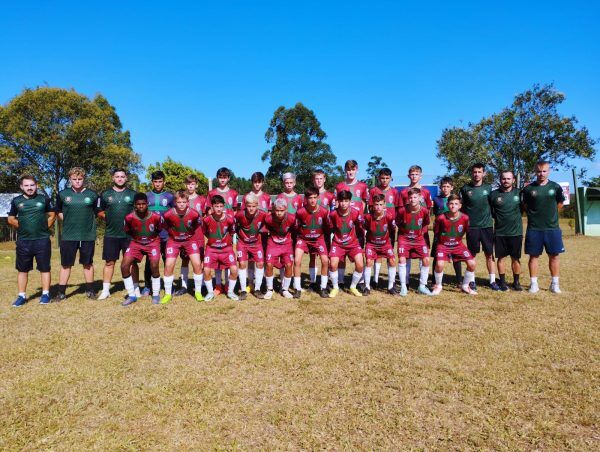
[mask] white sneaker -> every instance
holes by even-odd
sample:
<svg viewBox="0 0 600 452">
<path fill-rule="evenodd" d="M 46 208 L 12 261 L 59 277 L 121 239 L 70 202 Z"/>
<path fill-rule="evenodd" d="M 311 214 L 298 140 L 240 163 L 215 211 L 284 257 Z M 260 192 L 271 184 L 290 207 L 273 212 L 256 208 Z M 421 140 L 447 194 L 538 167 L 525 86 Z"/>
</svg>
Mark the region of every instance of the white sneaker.
<svg viewBox="0 0 600 452">
<path fill-rule="evenodd" d="M 104 300 L 110 297 L 110 292 L 106 292 L 102 291 L 98 297 L 97 299 L 100 300 Z"/>
<path fill-rule="evenodd" d="M 539 287 L 536 283 L 536 285 L 531 285 L 528 291 L 530 293 L 534 294 L 539 292 Z"/>
<path fill-rule="evenodd" d="M 239 301 L 239 297 L 233 292 L 228 292 L 227 295 L 228 298 L 234 301 Z"/>
<path fill-rule="evenodd" d="M 293 298 L 293 295 L 287 290 L 283 290 L 281 293 L 282 296 L 289 299 Z"/>
<path fill-rule="evenodd" d="M 273 290 L 267 290 L 267 291 L 264 295 L 264 299 L 272 299 L 273 295 Z"/>
<path fill-rule="evenodd" d="M 141 298 L 142 294 L 141 296 L 141 292 L 139 288 L 140 287 L 138 287 L 134 289 L 136 299 L 137 298 Z"/>
<path fill-rule="evenodd" d="M 558 284 L 551 284 L 550 289 L 550 291 L 551 293 L 560 294 L 562 293 Z"/>
</svg>

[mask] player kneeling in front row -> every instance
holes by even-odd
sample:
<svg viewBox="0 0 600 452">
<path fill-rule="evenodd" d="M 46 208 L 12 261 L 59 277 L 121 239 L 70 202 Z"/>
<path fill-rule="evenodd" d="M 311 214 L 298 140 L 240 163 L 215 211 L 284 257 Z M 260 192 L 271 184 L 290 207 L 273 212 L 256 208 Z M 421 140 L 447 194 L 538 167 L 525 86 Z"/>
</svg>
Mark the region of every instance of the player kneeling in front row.
<svg viewBox="0 0 600 452">
<path fill-rule="evenodd" d="M 207 239 L 204 263 L 204 280 L 207 290 L 207 294 L 204 299 L 209 302 L 215 298 L 215 294 L 212 281 L 212 270 L 218 271 L 219 268 L 229 269 L 229 279 L 228 284 L 227 297 L 235 301 L 239 300 L 238 296 L 233 292 L 237 281 L 238 273 L 235 256 L 232 245 L 233 241 L 232 237 L 235 232 L 235 221 L 233 216 L 228 214 L 224 211 L 225 201 L 221 195 L 213 195 L 211 199 L 212 213 L 204 218 L 203 225 L 204 234 Z"/>
<path fill-rule="evenodd" d="M 363 267 L 363 251 L 358 240 L 356 231 L 358 227 L 362 230 L 363 217 L 361 213 L 357 210 L 350 208 L 350 204 L 352 199 L 352 193 L 347 190 L 342 190 L 337 193 L 337 208 L 329 215 L 329 228 L 333 233 L 333 237 L 330 254 L 330 277 L 333 289 L 330 292 L 330 298 L 336 297 L 339 292 L 338 277 L 337 271 L 341 260 L 345 260 L 347 255 L 355 264 L 355 269 L 352 276 L 352 281 L 349 290 L 353 295 L 360 297 L 362 295 L 356 287 L 362 277 Z"/>
<path fill-rule="evenodd" d="M 401 284 L 400 296 L 406 296 L 408 292 L 406 275 L 407 271 L 407 259 L 411 259 L 416 258 L 421 260 L 421 266 L 418 293 L 426 295 L 432 295 L 426 284 L 427 284 L 429 273 L 429 249 L 424 235 L 430 222 L 429 210 L 421 205 L 422 194 L 420 188 L 413 187 L 407 190 L 407 195 L 408 203 L 404 206 L 399 208 L 396 221 L 399 230 L 398 239 L 399 277 Z"/>
<path fill-rule="evenodd" d="M 312 187 L 308 187 L 305 192 L 305 207 L 301 207 L 296 214 L 298 237 L 296 243 L 294 259 L 294 298 L 300 298 L 301 294 L 301 270 L 302 258 L 305 253 L 319 256 L 321 263 L 320 292 L 321 297 L 328 298 L 329 294 L 327 290 L 329 258 L 325 240 L 325 235 L 327 233 L 327 227 L 329 211 L 326 207 L 318 205 L 319 195 L 318 189 Z"/>
<path fill-rule="evenodd" d="M 265 226 L 269 233 L 269 237 L 267 245 L 266 276 L 267 291 L 264 295 L 265 300 L 272 298 L 273 292 L 274 266 L 279 265 L 283 267 L 284 275 L 282 286 L 281 295 L 288 299 L 294 297 L 289 291 L 293 270 L 293 260 L 292 233 L 295 223 L 295 215 L 287 213 L 288 207 L 285 199 L 280 198 L 275 200 L 272 207 L 272 212 L 267 214 L 265 218 Z"/>
<path fill-rule="evenodd" d="M 363 291 L 363 295 L 369 295 L 372 269 L 377 259 L 383 258 L 387 259 L 388 267 L 388 294 L 397 295 L 397 293 L 394 289 L 394 284 L 396 273 L 396 260 L 390 238 L 396 230 L 394 215 L 386 209 L 385 194 L 375 194 L 371 199 L 371 205 L 373 209 L 373 213 L 366 215 L 364 223 L 367 233 L 365 250 L 367 258 L 367 265 L 364 273 L 365 287 Z"/>
<path fill-rule="evenodd" d="M 477 295 L 476 291 L 470 287 L 470 283 L 474 281 L 475 277 L 475 259 L 463 242 L 462 238 L 468 230 L 469 226 L 469 220 L 468 216 L 460 211 L 461 205 L 460 199 L 457 195 L 453 194 L 448 197 L 447 204 L 449 211 L 438 216 L 435 221 L 434 229 L 434 233 L 437 239 L 437 259 L 435 271 L 435 286 L 433 290 L 433 295 L 438 295 L 442 290 L 442 283 L 444 267 L 446 261 L 451 258 L 453 262 L 459 262 L 466 261 L 467 268 L 462 283 L 462 291 L 471 295 Z"/>
<path fill-rule="evenodd" d="M 151 270 L 152 304 L 159 304 L 160 283 L 159 262 L 161 257 L 159 232 L 163 229 L 164 221 L 158 212 L 149 212 L 147 195 L 143 193 L 137 193 L 134 197 L 134 211 L 126 215 L 124 222 L 124 231 L 132 238 L 121 263 L 121 273 L 128 296 L 122 305 L 127 306 L 137 301 L 134 284 L 131 274 L 131 268 L 134 263 L 139 263 L 145 255 Z"/>
<path fill-rule="evenodd" d="M 260 290 L 264 274 L 264 251 L 261 231 L 265 218 L 265 212 L 259 210 L 259 196 L 251 192 L 244 197 L 243 203 L 244 209 L 235 213 L 235 218 L 238 236 L 237 249 L 239 268 L 240 294 L 240 299 L 245 300 L 247 295 L 248 267 L 249 259 L 252 259 L 255 265 L 254 282 L 254 295 L 261 300 L 264 296 Z"/>
<path fill-rule="evenodd" d="M 197 228 L 201 227 L 201 218 L 198 211 L 189 207 L 189 194 L 184 190 L 179 190 L 174 197 L 174 207 L 165 212 L 164 217 L 165 226 L 169 235 L 166 247 L 166 258 L 163 278 L 165 293 L 160 304 L 167 304 L 172 300 L 173 276 L 176 260 L 181 255 L 185 255 L 192 265 L 195 290 L 195 297 L 198 302 L 203 300 L 201 291 L 203 276 L 202 262 L 200 252 L 200 246 L 194 238 Z"/>
</svg>

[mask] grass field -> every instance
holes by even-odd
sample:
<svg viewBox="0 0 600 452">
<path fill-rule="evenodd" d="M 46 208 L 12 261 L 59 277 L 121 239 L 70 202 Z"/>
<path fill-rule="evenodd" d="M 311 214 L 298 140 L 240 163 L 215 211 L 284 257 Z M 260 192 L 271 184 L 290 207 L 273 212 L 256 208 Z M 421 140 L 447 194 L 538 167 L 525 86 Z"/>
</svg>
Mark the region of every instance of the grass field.
<svg viewBox="0 0 600 452">
<path fill-rule="evenodd" d="M 105 301 L 89 301 L 79 294 L 59 304 L 39 306 L 36 300 L 17 310 L 10 307 L 16 293 L 13 250 L 7 244 L 0 251 L 0 330 L 3 336 L 0 357 L 0 449 L 253 449 L 562 449 L 591 450 L 600 448 L 599 407 L 600 367 L 600 293 L 597 258 L 600 248 L 600 239 L 573 236 L 565 224 L 567 254 L 563 255 L 561 284 L 563 295 L 550 295 L 548 272 L 542 269 L 539 294 L 494 293 L 482 288 L 478 297 L 468 298 L 449 288 L 438 298 L 427 298 L 413 294 L 402 300 L 376 292 L 366 300 L 342 295 L 333 301 L 307 296 L 298 302 L 279 298 L 261 302 L 253 298 L 239 304 L 220 297 L 211 304 L 196 303 L 191 297 L 176 298 L 170 306 L 153 306 L 146 299 L 128 308 L 119 307 L 122 292 Z M 73 284 L 83 281 L 79 268 L 72 277 Z M 33 273 L 33 289 L 39 287 L 39 277 Z M 485 278 L 481 259 L 477 276 Z"/>
</svg>

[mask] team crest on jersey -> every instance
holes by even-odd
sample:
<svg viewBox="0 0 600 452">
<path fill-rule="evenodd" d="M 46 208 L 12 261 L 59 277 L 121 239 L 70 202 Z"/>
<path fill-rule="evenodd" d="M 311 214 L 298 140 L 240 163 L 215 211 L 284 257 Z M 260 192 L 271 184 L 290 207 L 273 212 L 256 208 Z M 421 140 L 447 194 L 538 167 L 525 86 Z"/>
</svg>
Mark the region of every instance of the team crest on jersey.
<svg viewBox="0 0 600 452">
<path fill-rule="evenodd" d="M 536 190 L 532 190 L 531 192 L 531 196 L 533 197 L 537 197 L 537 192 Z"/>
<path fill-rule="evenodd" d="M 155 224 L 150 224 L 148 228 L 151 232 L 153 232 L 155 228 L 154 225 Z"/>
<path fill-rule="evenodd" d="M 165 198 L 164 197 L 161 201 L 161 203 L 163 206 L 167 206 L 168 202 L 169 201 Z"/>
<path fill-rule="evenodd" d="M 485 188 L 483 191 L 483 195 L 488 195 L 488 192 Z"/>
<path fill-rule="evenodd" d="M 422 226 L 423 219 L 421 218 L 419 218 L 417 223 L 418 223 L 419 226 Z"/>
<path fill-rule="evenodd" d="M 196 243 L 192 243 L 192 248 L 193 250 L 197 250 L 198 248 Z"/>
<path fill-rule="evenodd" d="M 356 192 L 356 196 L 359 197 L 360 197 L 361 192 L 360 189 L 357 189 Z"/>
<path fill-rule="evenodd" d="M 72 198 L 69 196 L 68 195 L 65 199 L 65 202 L 71 202 Z"/>
<path fill-rule="evenodd" d="M 84 203 L 86 204 L 90 204 L 92 202 L 91 199 L 92 198 L 86 197 L 84 199 Z"/>
<path fill-rule="evenodd" d="M 470 198 L 473 194 L 473 191 L 472 190 L 468 190 L 470 191 L 467 191 L 467 194 Z"/>
<path fill-rule="evenodd" d="M 323 220 L 320 216 L 318 219 L 318 224 L 321 225 L 322 225 L 323 221 Z"/>
<path fill-rule="evenodd" d="M 126 201 L 124 202 L 130 202 L 132 198 L 129 196 L 125 196 L 124 200 Z"/>
<path fill-rule="evenodd" d="M 501 198 L 500 195 L 497 199 L 497 203 L 500 204 L 504 203 L 503 202 L 502 196 Z"/>
<path fill-rule="evenodd" d="M 24 209 L 24 203 L 21 203 L 17 206 L 22 209 L 23 207 Z"/>
<path fill-rule="evenodd" d="M 514 196 L 513 199 L 515 202 L 519 202 L 520 201 L 519 196 Z"/>
<path fill-rule="evenodd" d="M 192 223 L 192 220 L 188 220 L 187 225 L 188 228 L 191 227 Z"/>
<path fill-rule="evenodd" d="M 463 225 L 458 225 L 458 232 L 461 233 L 463 232 Z"/>
<path fill-rule="evenodd" d="M 112 202 L 113 201 L 113 197 L 111 196 L 109 196 L 108 199 L 109 202 Z"/>
<path fill-rule="evenodd" d="M 393 201 L 393 196 L 389 196 L 389 198 L 388 198 L 390 203 L 394 202 Z"/>
<path fill-rule="evenodd" d="M 42 203 L 38 201 L 37 203 L 36 201 L 36 206 L 39 207 L 43 206 L 43 203 Z"/>
<path fill-rule="evenodd" d="M 383 231 L 386 232 L 387 232 L 388 226 L 389 225 L 385 224 L 383 226 Z"/>
<path fill-rule="evenodd" d="M 551 189 L 548 191 L 549 195 L 553 195 L 555 194 L 555 190 L 553 189 Z"/>
</svg>

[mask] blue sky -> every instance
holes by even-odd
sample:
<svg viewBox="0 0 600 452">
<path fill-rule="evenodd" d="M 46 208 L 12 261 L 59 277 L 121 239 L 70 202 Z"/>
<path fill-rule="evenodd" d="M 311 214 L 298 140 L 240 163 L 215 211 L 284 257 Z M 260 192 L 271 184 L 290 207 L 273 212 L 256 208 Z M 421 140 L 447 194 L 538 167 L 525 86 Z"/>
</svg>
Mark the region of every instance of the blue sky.
<svg viewBox="0 0 600 452">
<path fill-rule="evenodd" d="M 407 5 L 402 2 L 261 2 L 59 2 L 19 2 L 2 5 L 0 103 L 6 103 L 24 88 L 45 85 L 72 88 L 90 96 L 101 92 L 115 106 L 145 164 L 171 156 L 212 175 L 219 166 L 229 166 L 241 177 L 268 167 L 260 158 L 267 147 L 263 137 L 275 109 L 280 105 L 291 106 L 300 101 L 314 110 L 340 163 L 354 157 L 364 168 L 371 155 L 381 155 L 393 170 L 396 183 L 404 182 L 407 167 L 415 162 L 423 166 L 427 183 L 445 170 L 435 156 L 435 145 L 443 128 L 481 119 L 511 103 L 514 95 L 538 83 L 552 82 L 568 97 L 560 112 L 575 116 L 600 139 L 600 32 L 597 24 L 600 8 L 596 2 L 425 2 Z M 577 163 L 590 168 L 590 175 L 600 175 L 600 159 Z M 555 179 L 567 180 L 564 174 L 555 174 Z"/>
</svg>

